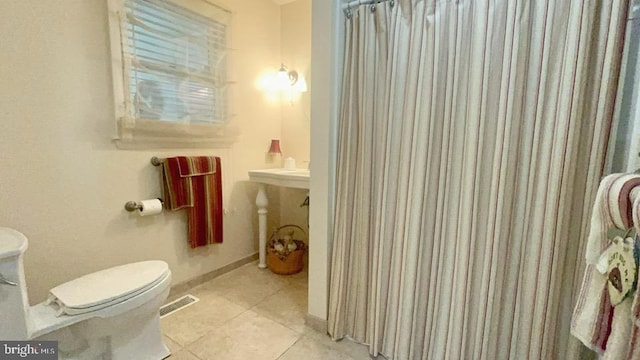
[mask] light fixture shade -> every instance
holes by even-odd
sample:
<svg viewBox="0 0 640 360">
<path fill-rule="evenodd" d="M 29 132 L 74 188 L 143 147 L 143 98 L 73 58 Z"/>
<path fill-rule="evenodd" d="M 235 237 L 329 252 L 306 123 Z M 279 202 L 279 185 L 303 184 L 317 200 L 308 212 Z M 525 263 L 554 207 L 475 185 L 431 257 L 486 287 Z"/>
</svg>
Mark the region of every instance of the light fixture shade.
<svg viewBox="0 0 640 360">
<path fill-rule="evenodd" d="M 307 84 L 304 78 L 305 77 L 300 76 L 298 79 L 298 81 L 292 86 L 294 90 L 300 93 L 308 91 Z"/>
<path fill-rule="evenodd" d="M 279 90 L 284 90 L 291 86 L 289 75 L 284 65 L 282 65 L 276 76 L 276 85 Z"/>
<path fill-rule="evenodd" d="M 271 142 L 269 152 L 269 154 L 281 154 L 280 143 L 280 141 L 276 139 L 272 139 Z"/>
</svg>

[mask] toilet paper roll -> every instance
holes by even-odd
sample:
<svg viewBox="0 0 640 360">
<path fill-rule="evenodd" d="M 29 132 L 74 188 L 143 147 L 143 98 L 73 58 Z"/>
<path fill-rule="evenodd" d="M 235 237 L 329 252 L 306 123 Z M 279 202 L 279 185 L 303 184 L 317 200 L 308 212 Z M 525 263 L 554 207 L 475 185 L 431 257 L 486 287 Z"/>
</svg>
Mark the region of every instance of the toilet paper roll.
<svg viewBox="0 0 640 360">
<path fill-rule="evenodd" d="M 159 199 L 150 199 L 146 200 L 142 200 L 139 202 L 142 206 L 142 207 L 139 211 L 139 215 L 141 216 L 145 216 L 156 215 L 161 213 L 163 208 L 162 203 Z"/>
</svg>

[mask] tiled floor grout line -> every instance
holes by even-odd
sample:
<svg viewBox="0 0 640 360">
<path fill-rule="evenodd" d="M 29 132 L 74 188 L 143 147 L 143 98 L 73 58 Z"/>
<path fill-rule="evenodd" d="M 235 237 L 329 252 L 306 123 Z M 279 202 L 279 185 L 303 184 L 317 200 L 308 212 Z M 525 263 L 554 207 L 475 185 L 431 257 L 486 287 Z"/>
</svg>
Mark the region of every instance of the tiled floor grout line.
<svg viewBox="0 0 640 360">
<path fill-rule="evenodd" d="M 274 292 L 270 293 L 258 301 L 259 302 L 255 304 L 248 309 L 246 310 L 249 310 L 266 300 L 269 297 L 273 295 L 283 289 L 285 287 L 281 287 L 283 288 L 280 288 Z M 223 295 L 219 295 L 221 296 L 228 301 L 235 301 L 232 299 L 230 299 Z"/>
<path fill-rule="evenodd" d="M 301 340 L 303 336 L 300 336 L 298 339 L 287 348 L 276 358 L 273 360 L 279 360 L 293 347 Z"/>
<path fill-rule="evenodd" d="M 275 292 L 265 297 L 248 310 L 255 312 L 258 316 L 262 316 L 279 324 L 292 331 L 298 335 L 297 339 L 277 357 L 273 360 L 278 360 L 282 358 L 290 349 L 302 339 L 305 335 L 290 327 L 286 324 L 277 319 L 275 319 L 270 316 L 262 314 L 254 310 L 256 308 L 261 304 L 267 301 L 268 298 L 276 294 L 285 290 L 287 286 L 295 286 L 295 284 L 288 283 L 280 288 Z"/>
<path fill-rule="evenodd" d="M 165 336 L 171 340 L 171 341 L 179 346 L 180 346 L 180 350 L 179 348 L 178 351 L 183 350 L 181 349 L 186 348 L 184 346 L 180 345 L 177 341 L 167 334 L 166 335 L 163 331 L 162 335 Z"/>
<path fill-rule="evenodd" d="M 201 336 L 187 344 L 182 347 L 190 351 L 188 352 L 192 352 L 187 348 L 192 345 L 212 332 L 219 329 L 220 327 L 221 326 L 235 319 L 250 310 L 251 309 L 245 309 L 245 310 L 232 317 L 227 320 L 222 324 L 220 326 L 216 326 L 216 328 L 210 330 Z M 225 298 L 225 300 L 229 301 L 229 300 Z"/>
<path fill-rule="evenodd" d="M 186 351 L 194 357 L 199 360 L 204 360 L 206 359 L 201 359 L 201 358 L 191 351 L 189 349 L 185 348 L 184 350 Z"/>
<path fill-rule="evenodd" d="M 277 292 L 276 293 L 270 295 L 265 298 L 248 310 L 250 310 L 254 311 L 257 314 L 273 321 L 291 330 L 295 333 L 301 335 L 301 338 L 305 336 L 305 334 L 298 331 L 298 330 L 294 329 L 288 324 L 287 324 L 280 319 L 273 317 L 270 315 L 265 314 L 261 314 L 260 312 L 253 310 L 256 308 L 262 303 L 266 301 L 268 297 L 270 297 L 276 294 Z M 279 293 L 280 292 L 286 289 L 283 288 L 278 291 Z"/>
</svg>

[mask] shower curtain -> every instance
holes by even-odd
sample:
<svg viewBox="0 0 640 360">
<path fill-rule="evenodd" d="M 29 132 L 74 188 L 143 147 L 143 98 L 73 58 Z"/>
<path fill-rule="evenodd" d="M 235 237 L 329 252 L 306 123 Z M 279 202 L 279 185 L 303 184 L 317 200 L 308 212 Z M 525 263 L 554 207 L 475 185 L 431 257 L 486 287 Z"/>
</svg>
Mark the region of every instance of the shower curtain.
<svg viewBox="0 0 640 360">
<path fill-rule="evenodd" d="M 568 334 L 574 296 L 583 270 L 583 251 L 595 192 L 601 176 L 616 92 L 628 0 L 543 1 L 523 0 L 406 0 L 353 9 L 346 21 L 346 39 L 343 92 L 339 129 L 337 178 L 328 326 L 330 334 L 337 339 L 347 336 L 369 345 L 371 355 L 381 354 L 393 359 L 554 359 L 577 358 L 583 350 Z"/>
</svg>

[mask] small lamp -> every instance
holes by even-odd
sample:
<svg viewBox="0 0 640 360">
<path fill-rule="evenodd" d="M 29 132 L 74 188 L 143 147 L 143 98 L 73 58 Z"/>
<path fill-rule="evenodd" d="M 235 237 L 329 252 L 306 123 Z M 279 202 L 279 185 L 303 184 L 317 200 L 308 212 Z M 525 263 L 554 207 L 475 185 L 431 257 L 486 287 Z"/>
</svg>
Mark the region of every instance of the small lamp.
<svg viewBox="0 0 640 360">
<path fill-rule="evenodd" d="M 276 139 L 272 139 L 271 142 L 269 151 L 268 151 L 270 155 L 280 154 L 281 155 L 282 153 L 280 147 L 280 141 Z"/>
<path fill-rule="evenodd" d="M 276 139 L 272 139 L 268 153 L 267 160 L 267 162 L 272 163 L 274 163 L 277 167 L 281 167 L 282 159 L 282 153 L 280 147 L 280 141 Z"/>
</svg>

